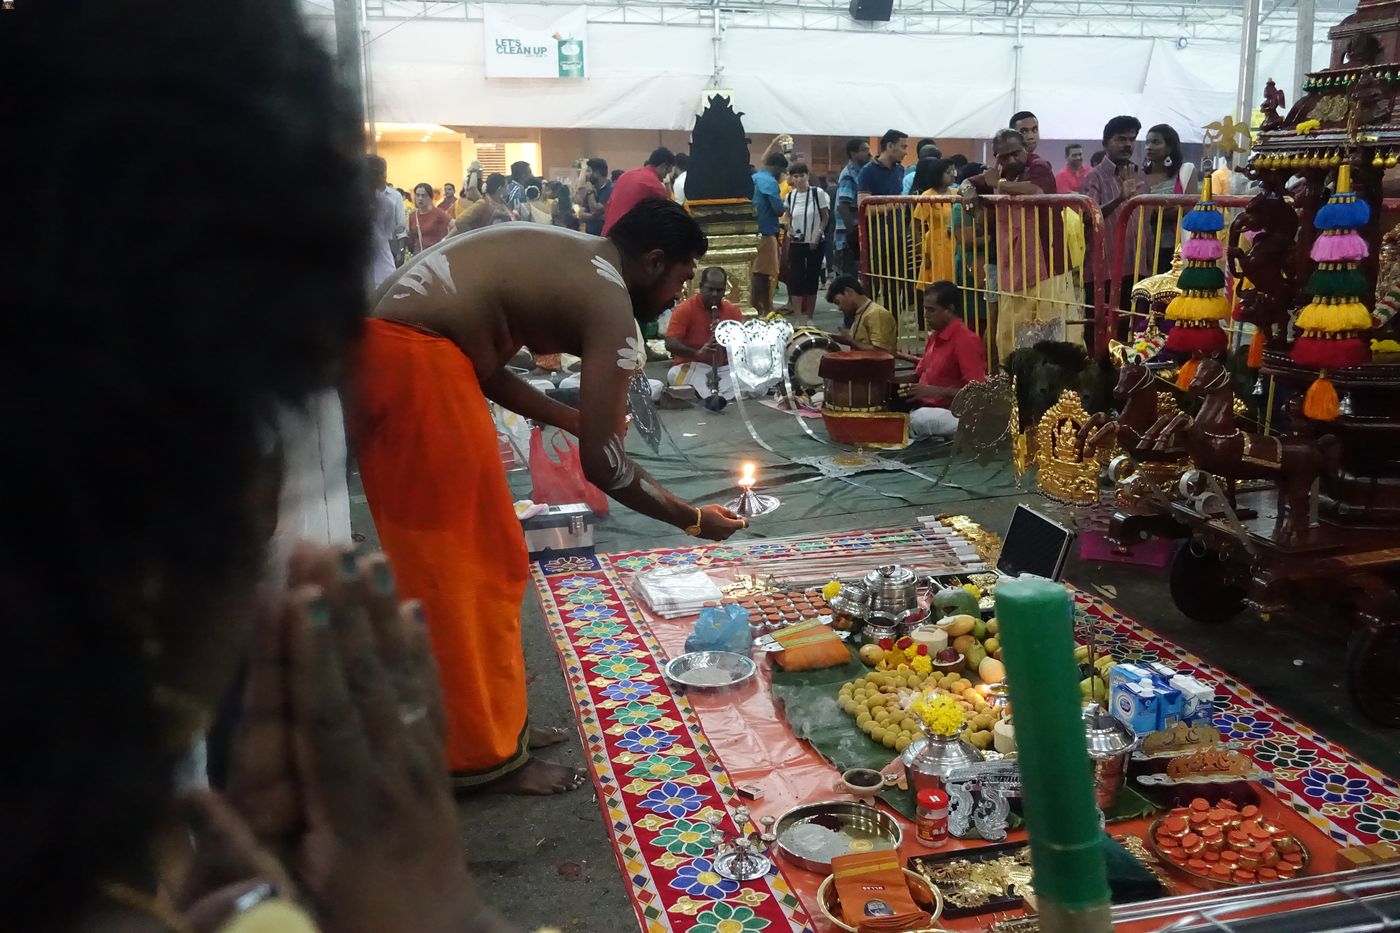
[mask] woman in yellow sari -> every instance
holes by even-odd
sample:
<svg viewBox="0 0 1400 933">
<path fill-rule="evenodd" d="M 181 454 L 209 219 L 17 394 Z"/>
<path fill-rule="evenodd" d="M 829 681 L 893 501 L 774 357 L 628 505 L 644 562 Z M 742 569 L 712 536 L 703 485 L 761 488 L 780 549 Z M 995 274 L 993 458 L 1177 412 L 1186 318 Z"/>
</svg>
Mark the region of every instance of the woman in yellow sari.
<svg viewBox="0 0 1400 933">
<path fill-rule="evenodd" d="M 912 215 L 921 237 L 921 260 L 917 277 L 917 287 L 921 291 L 937 280 L 953 280 L 955 246 L 951 225 L 953 203 L 918 203 L 913 207 Z M 918 162 L 911 190 L 923 196 L 951 195 L 957 167 L 948 159 L 923 158 Z"/>
</svg>

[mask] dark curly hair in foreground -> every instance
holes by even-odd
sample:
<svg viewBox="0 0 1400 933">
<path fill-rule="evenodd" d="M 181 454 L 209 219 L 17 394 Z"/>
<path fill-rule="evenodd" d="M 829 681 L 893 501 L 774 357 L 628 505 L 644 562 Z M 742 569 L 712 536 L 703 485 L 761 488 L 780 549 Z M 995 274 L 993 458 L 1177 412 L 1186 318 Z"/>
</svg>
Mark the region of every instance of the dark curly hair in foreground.
<svg viewBox="0 0 1400 933">
<path fill-rule="evenodd" d="M 9 443 L 0 463 L 0 705 L 0 745 L 7 749 L 0 798 L 6 826 L 0 881 L 10 929 L 64 930 L 93 905 L 101 879 L 140 879 L 153 831 L 169 804 L 179 711 L 153 698 L 156 684 L 190 684 L 195 648 L 227 635 L 219 625 L 231 596 L 247 593 L 263 558 L 268 516 L 252 505 L 269 488 L 267 415 L 278 402 L 295 404 L 336 381 L 363 313 L 369 185 L 363 178 L 362 131 L 333 80 L 330 61 L 286 0 L 130 0 L 124 3 L 43 0 L 0 15 L 0 123 L 10 134 L 0 153 L 6 196 L 0 215 L 0 402 Z"/>
</svg>

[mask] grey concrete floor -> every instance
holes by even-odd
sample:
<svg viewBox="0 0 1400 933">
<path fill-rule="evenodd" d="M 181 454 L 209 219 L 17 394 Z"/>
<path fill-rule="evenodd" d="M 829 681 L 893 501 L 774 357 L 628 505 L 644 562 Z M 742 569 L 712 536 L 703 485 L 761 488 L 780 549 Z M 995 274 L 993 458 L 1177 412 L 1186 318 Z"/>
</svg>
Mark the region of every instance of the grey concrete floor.
<svg viewBox="0 0 1400 933">
<path fill-rule="evenodd" d="M 570 933 L 629 933 L 639 928 L 625 893 L 595 795 L 588 790 L 553 798 L 478 796 L 461 801 L 463 843 L 484 897 L 526 931 L 549 925 Z M 1344 678 L 1345 645 L 1277 623 L 1264 623 L 1245 614 L 1221 626 L 1203 626 L 1186 619 L 1172 605 L 1167 593 L 1166 571 L 1115 563 L 1089 563 L 1077 559 L 1077 547 L 1066 568 L 1067 580 L 1092 592 L 1095 584 L 1116 589 L 1115 607 L 1172 641 L 1233 675 L 1294 717 L 1341 744 L 1386 773 L 1400 776 L 1400 744 L 1394 731 L 1375 727 L 1360 717 L 1346 696 Z M 531 718 L 541 724 L 569 724 L 573 713 L 559 664 L 536 597 L 530 592 L 522 608 L 524 653 L 528 671 Z M 840 494 L 831 495 L 826 515 L 766 523 L 765 530 L 772 535 L 907 525 L 930 508 L 903 506 L 854 514 L 844 511 Z M 1003 532 L 1018 501 L 1044 508 L 1044 499 L 1027 494 L 967 500 L 940 506 L 938 511 L 964 513 L 993 531 Z M 597 531 L 601 551 L 660 547 L 692 541 L 679 532 L 654 522 L 645 532 L 614 533 L 606 519 Z M 686 418 L 704 419 L 737 439 L 745 437 L 742 422 L 732 411 L 716 416 L 699 409 L 664 413 L 677 438 Z M 377 542 L 356 474 L 352 475 L 352 520 L 371 545 Z M 577 739 L 543 753 L 544 757 L 577 766 L 584 764 Z M 822 302 L 817 324 L 834 329 L 837 315 Z M 511 485 L 528 490 L 528 481 L 517 475 Z M 677 495 L 688 496 L 685 482 L 672 486 Z"/>
</svg>

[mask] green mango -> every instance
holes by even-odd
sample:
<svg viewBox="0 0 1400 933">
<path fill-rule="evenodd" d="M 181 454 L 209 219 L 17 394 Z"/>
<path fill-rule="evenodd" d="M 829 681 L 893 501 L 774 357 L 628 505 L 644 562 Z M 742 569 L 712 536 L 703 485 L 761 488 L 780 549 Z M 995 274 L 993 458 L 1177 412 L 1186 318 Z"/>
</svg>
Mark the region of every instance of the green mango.
<svg viewBox="0 0 1400 933">
<path fill-rule="evenodd" d="M 981 641 L 987 637 L 987 626 L 985 621 L 978 615 L 972 633 L 975 638 Z"/>
<path fill-rule="evenodd" d="M 960 587 L 951 587 L 935 592 L 931 600 L 934 617 L 945 617 L 962 614 L 980 618 L 980 611 L 977 602 L 970 593 Z"/>
<path fill-rule="evenodd" d="M 980 644 L 975 644 L 966 651 L 966 659 L 967 669 L 971 671 L 976 671 L 982 662 L 988 655 L 986 649 Z"/>
</svg>

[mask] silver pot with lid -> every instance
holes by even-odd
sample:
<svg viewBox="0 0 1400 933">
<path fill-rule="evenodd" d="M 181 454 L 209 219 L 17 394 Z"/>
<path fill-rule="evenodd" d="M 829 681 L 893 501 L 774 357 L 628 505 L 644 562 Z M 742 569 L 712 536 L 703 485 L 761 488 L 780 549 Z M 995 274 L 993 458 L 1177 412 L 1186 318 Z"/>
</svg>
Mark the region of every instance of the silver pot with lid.
<svg viewBox="0 0 1400 933">
<path fill-rule="evenodd" d="M 908 568 L 897 564 L 880 566 L 869 572 L 864 579 L 865 588 L 869 591 L 872 610 L 881 611 L 897 615 L 916 606 L 918 583 L 916 575 Z"/>
<path fill-rule="evenodd" d="M 829 601 L 829 607 L 837 614 L 847 616 L 855 620 L 864 621 L 870 612 L 870 593 L 863 583 L 848 583 L 842 585 L 838 594 Z"/>
<path fill-rule="evenodd" d="M 1086 743 L 1090 759 L 1096 802 L 1101 811 L 1107 812 L 1124 783 L 1129 757 L 1140 741 L 1131 729 L 1096 703 L 1086 704 L 1082 712 L 1084 722 Z"/>
</svg>

